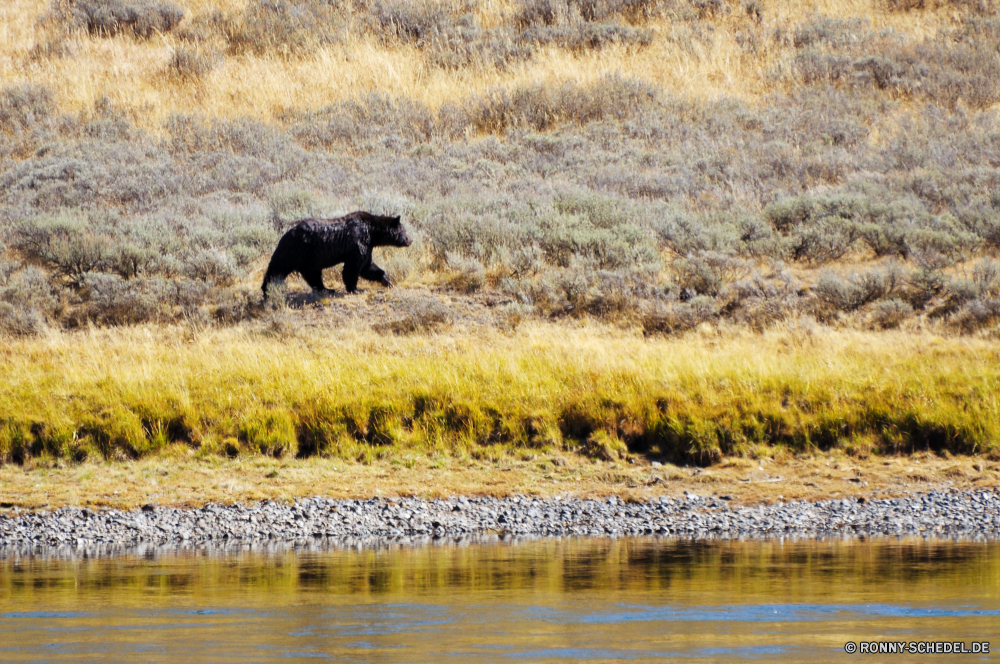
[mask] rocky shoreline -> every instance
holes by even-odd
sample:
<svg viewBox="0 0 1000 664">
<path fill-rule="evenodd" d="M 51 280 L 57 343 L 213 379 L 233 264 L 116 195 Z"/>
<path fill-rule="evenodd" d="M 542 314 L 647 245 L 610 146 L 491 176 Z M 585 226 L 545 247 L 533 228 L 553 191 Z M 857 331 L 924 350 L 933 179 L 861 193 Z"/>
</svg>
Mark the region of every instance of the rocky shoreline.
<svg viewBox="0 0 1000 664">
<path fill-rule="evenodd" d="M 501 499 L 490 498 L 337 500 L 318 497 L 298 500 L 293 504 L 271 502 L 249 505 L 209 505 L 198 509 L 165 508 L 149 505 L 130 511 L 63 508 L 57 510 L 0 515 L 0 556 L 22 554 L 51 548 L 85 550 L 104 547 L 299 542 L 323 543 L 432 541 L 439 538 L 474 537 L 492 538 L 562 536 L 666 536 L 688 539 L 706 539 L 855 536 L 910 536 L 1000 539 L 1000 494 L 997 489 L 970 491 L 939 491 L 882 499 L 850 499 L 735 507 L 723 498 L 695 496 L 664 497 L 645 503 L 628 503 L 614 497 L 599 500 L 572 498 L 543 499 L 520 496 Z"/>
</svg>

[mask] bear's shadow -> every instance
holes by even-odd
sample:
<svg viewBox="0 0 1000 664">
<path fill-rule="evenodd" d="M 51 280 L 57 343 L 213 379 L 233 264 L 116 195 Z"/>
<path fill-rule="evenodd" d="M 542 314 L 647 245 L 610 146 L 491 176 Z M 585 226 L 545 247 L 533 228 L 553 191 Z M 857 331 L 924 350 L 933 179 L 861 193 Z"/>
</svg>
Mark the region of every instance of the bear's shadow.
<svg viewBox="0 0 1000 664">
<path fill-rule="evenodd" d="M 351 294 L 343 290 L 327 289 L 321 292 L 309 291 L 291 291 L 286 294 L 286 301 L 288 306 L 295 309 L 313 306 L 322 306 L 333 301 L 338 301 L 343 300 L 352 295 L 356 296 L 365 294 L 368 289 L 359 288 L 356 293 Z"/>
</svg>

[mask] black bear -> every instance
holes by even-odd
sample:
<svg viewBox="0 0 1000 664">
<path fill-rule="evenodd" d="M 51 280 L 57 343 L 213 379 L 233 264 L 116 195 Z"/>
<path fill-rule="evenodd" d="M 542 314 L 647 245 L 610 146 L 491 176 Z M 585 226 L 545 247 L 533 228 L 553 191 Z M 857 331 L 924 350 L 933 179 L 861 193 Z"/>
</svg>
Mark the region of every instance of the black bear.
<svg viewBox="0 0 1000 664">
<path fill-rule="evenodd" d="M 266 299 L 269 284 L 273 281 L 283 281 L 291 272 L 298 272 L 315 292 L 325 291 L 322 275 L 322 270 L 344 262 L 343 279 L 347 292 L 356 292 L 359 276 L 382 284 L 387 287 L 393 286 L 385 272 L 372 261 L 372 250 L 379 246 L 408 247 L 412 242 L 398 217 L 380 216 L 361 211 L 357 211 L 336 219 L 303 219 L 282 236 L 272 256 L 263 280 L 262 290 Z"/>
</svg>

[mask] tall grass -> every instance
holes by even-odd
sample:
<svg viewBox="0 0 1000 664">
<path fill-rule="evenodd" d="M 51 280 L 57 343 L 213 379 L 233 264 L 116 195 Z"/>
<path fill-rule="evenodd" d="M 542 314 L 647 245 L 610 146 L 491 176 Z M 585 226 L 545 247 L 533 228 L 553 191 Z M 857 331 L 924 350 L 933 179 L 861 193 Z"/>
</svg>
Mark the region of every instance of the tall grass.
<svg viewBox="0 0 1000 664">
<path fill-rule="evenodd" d="M 31 456 L 137 458 L 182 441 L 206 454 L 319 455 L 367 460 L 411 450 L 424 453 L 493 458 L 524 448 L 564 449 L 606 458 L 635 454 L 686 462 L 709 463 L 724 454 L 753 454 L 770 445 L 794 452 L 838 448 L 860 455 L 928 449 L 943 452 L 996 454 L 1000 420 L 996 344 L 899 333 L 772 332 L 761 337 L 743 333 L 729 338 L 693 337 L 678 341 L 652 340 L 606 329 L 531 326 L 514 335 L 381 337 L 345 328 L 333 342 L 327 334 L 302 334 L 289 341 L 228 330 L 211 332 L 189 343 L 172 339 L 167 331 L 113 330 L 74 335 L 59 333 L 7 346 L 0 378 L 0 452 L 5 460 L 23 461 Z"/>
<path fill-rule="evenodd" d="M 742 2 L 705 3 L 676 0 L 606 4 L 623 10 L 595 13 L 585 8 L 606 5 L 542 0 L 519 2 L 348 2 L 337 5 L 315 1 L 245 2 L 177 0 L 187 17 L 178 28 L 137 41 L 128 35 L 66 33 L 65 21 L 52 21 L 49 1 L 33 0 L 2 9 L 5 28 L 0 34 L 0 80 L 15 82 L 30 80 L 58 91 L 63 111 L 88 110 L 103 95 L 132 111 L 145 128 L 156 131 L 171 114 L 197 112 L 216 117 L 269 119 L 289 109 L 313 108 L 374 92 L 413 99 L 434 108 L 498 88 L 510 90 L 532 84 L 588 83 L 610 74 L 625 73 L 687 98 L 710 99 L 734 96 L 744 100 L 759 100 L 783 81 L 774 77 L 774 67 L 795 57 L 792 40 L 782 39 L 819 14 L 836 18 L 862 17 L 877 31 L 889 29 L 923 38 L 951 24 L 951 14 L 944 11 L 895 11 L 880 2 L 836 1 L 810 5 L 788 1 L 768 3 L 761 15 L 746 10 Z M 183 50 L 226 54 L 217 67 L 206 70 L 204 77 L 170 82 L 172 55 Z M 625 36 L 630 31 L 643 34 L 641 39 Z"/>
</svg>

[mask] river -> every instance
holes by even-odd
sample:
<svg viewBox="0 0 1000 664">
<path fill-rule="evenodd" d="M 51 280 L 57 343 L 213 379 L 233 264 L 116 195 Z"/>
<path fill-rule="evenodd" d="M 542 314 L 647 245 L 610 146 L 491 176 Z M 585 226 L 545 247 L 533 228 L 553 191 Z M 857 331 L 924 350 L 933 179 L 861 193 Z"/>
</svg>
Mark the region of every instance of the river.
<svg viewBox="0 0 1000 664">
<path fill-rule="evenodd" d="M 439 541 L 432 544 L 313 550 L 271 546 L 227 551 L 197 548 L 102 556 L 0 556 L 0 662 L 261 662 L 284 661 L 426 662 L 725 661 L 751 658 L 763 661 L 978 661 L 999 659 L 1000 645 L 1000 543 L 912 539 L 693 542 L 655 538 L 500 541 Z M 989 641 L 990 654 L 942 655 L 846 654 L 845 644 L 900 643 L 917 648 L 938 641 L 961 642 L 966 650 Z"/>
</svg>

